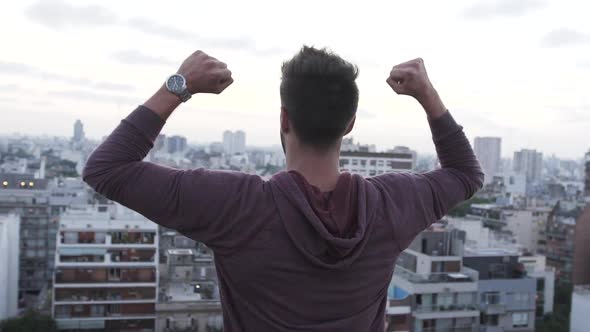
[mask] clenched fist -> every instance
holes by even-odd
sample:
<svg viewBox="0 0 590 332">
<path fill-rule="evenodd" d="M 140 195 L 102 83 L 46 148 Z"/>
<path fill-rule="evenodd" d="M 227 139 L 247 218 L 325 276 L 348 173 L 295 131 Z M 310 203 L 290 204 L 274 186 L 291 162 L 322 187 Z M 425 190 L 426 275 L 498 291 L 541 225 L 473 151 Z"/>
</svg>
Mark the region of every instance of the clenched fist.
<svg viewBox="0 0 590 332">
<path fill-rule="evenodd" d="M 210 93 L 219 94 L 226 88 L 233 83 L 232 74 L 226 64 L 212 57 L 201 51 L 196 51 L 185 60 L 179 68 L 178 73 L 184 76 L 186 80 L 186 84 L 188 89 L 191 94 L 200 93 Z"/>
<path fill-rule="evenodd" d="M 422 58 L 416 59 L 402 63 L 393 67 L 386 81 L 397 94 L 412 96 L 423 106 L 427 114 L 433 118 L 437 118 L 447 111 L 439 96 L 429 79 Z"/>
</svg>

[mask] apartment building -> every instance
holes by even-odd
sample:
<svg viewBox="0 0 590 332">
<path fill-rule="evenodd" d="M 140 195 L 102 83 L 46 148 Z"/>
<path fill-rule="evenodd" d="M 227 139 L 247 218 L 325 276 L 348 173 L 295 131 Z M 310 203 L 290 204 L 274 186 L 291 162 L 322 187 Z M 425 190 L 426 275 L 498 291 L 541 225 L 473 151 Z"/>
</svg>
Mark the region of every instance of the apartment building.
<svg viewBox="0 0 590 332">
<path fill-rule="evenodd" d="M 532 207 L 525 209 L 508 209 L 504 211 L 506 223 L 505 229 L 513 235 L 516 242 L 520 244 L 530 253 L 537 253 L 539 235 L 539 231 L 544 228 L 551 209 L 546 207 Z"/>
<path fill-rule="evenodd" d="M 158 269 L 158 230 L 157 225 L 138 214 L 119 205 L 97 205 L 68 209 L 62 217 L 59 226 L 55 259 L 54 285 L 52 315 L 56 320 L 60 330 L 71 331 L 155 331 L 155 305 L 157 301 Z"/>
<path fill-rule="evenodd" d="M 192 331 L 207 331 L 214 332 L 223 330 L 222 312 L 216 273 L 212 255 L 208 250 L 182 248 L 184 249 L 166 249 L 166 264 L 160 265 L 159 301 L 156 305 L 157 321 L 157 331 L 169 332 Z"/>
<path fill-rule="evenodd" d="M 523 264 L 519 263 L 519 254 L 513 251 L 499 248 L 495 249 L 490 248 L 480 249 L 465 248 L 465 253 L 463 257 L 463 265 L 477 271 L 479 276 L 478 285 L 478 299 L 481 312 L 480 323 L 481 331 L 490 332 L 513 331 L 528 331 L 533 332 L 535 327 L 535 317 L 537 286 L 537 279 L 527 276 Z"/>
<path fill-rule="evenodd" d="M 39 295 L 48 289 L 52 274 L 55 246 L 55 235 L 57 231 L 57 214 L 53 211 L 49 201 L 50 193 L 48 185 L 49 181 L 45 179 L 35 179 L 32 174 L 0 173 L 0 214 L 15 214 L 20 216 L 19 269 L 19 280 L 18 284 L 19 300 L 19 308 L 38 308 Z"/>
<path fill-rule="evenodd" d="M 573 261 L 576 224 L 576 218 L 579 216 L 577 210 L 561 209 L 561 203 L 558 203 L 549 214 L 545 227 L 540 229 L 539 233 L 538 248 L 538 254 L 546 256 L 546 264 L 555 268 L 555 278 L 560 283 L 568 284 L 572 283 Z"/>
<path fill-rule="evenodd" d="M 543 318 L 545 315 L 553 312 L 555 288 L 555 268 L 546 265 L 546 257 L 537 255 L 538 256 L 521 256 L 517 259 L 524 267 L 528 276 L 536 279 L 536 307 L 535 315 L 538 320 Z"/>
<path fill-rule="evenodd" d="M 410 331 L 419 332 L 442 331 L 455 331 L 459 332 L 478 331 L 480 313 L 478 307 L 478 276 L 477 272 L 464 266 L 462 262 L 462 255 L 465 238 L 465 232 L 446 227 L 440 224 L 435 224 L 428 229 L 418 235 L 409 248 L 400 254 L 394 272 L 389 291 L 390 302 L 387 309 L 393 313 L 397 310 L 405 310 L 404 305 L 398 301 L 406 301 L 411 313 L 409 320 Z M 393 321 L 395 326 L 405 324 L 403 320 L 406 316 L 402 313 L 388 318 Z"/>
</svg>

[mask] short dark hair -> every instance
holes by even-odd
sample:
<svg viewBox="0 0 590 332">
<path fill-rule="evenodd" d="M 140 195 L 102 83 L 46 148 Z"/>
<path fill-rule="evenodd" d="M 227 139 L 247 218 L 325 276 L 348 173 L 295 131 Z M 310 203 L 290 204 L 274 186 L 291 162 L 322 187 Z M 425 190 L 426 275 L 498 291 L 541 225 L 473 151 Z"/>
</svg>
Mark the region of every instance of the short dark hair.
<svg viewBox="0 0 590 332">
<path fill-rule="evenodd" d="M 282 78 L 280 88 L 280 92 L 282 107 L 287 111 L 288 117 L 297 135 L 304 144 L 320 148 L 326 148 L 332 146 L 337 140 L 343 136 L 348 124 L 355 114 L 358 106 L 359 92 L 355 81 L 358 75 L 358 67 L 346 61 L 326 48 L 318 49 L 313 47 L 303 46 L 301 50 L 291 59 L 282 64 Z"/>
</svg>

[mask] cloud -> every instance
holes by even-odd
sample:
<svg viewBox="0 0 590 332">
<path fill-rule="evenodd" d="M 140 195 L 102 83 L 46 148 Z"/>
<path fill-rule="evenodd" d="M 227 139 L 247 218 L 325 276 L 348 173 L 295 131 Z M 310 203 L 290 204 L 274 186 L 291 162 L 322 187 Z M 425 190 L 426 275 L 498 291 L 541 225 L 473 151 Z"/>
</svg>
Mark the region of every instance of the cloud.
<svg viewBox="0 0 590 332">
<path fill-rule="evenodd" d="M 163 24 L 147 18 L 140 17 L 136 17 L 129 20 L 127 26 L 132 29 L 148 34 L 161 37 L 183 41 L 189 41 L 202 48 L 222 48 L 226 49 L 255 50 L 255 43 L 250 38 L 231 38 L 227 37 L 219 38 L 212 38 L 201 36 L 190 31 L 179 29 L 175 27 Z"/>
<path fill-rule="evenodd" d="M 253 39 L 245 37 L 206 37 L 188 30 L 181 29 L 171 25 L 167 25 L 145 17 L 136 17 L 129 19 L 119 18 L 112 10 L 96 5 L 81 5 L 73 4 L 60 0 L 44 1 L 40 0 L 29 7 L 25 11 L 25 15 L 31 20 L 49 28 L 60 29 L 76 27 L 121 26 L 144 34 L 185 42 L 189 42 L 203 49 L 218 48 L 245 51 L 261 56 L 270 56 L 286 53 L 283 49 L 275 47 L 265 48 L 258 48 Z M 123 54 L 122 62 L 127 61 Z M 154 59 L 160 62 L 164 59 Z M 151 64 L 155 64 L 152 60 Z"/>
<path fill-rule="evenodd" d="M 17 101 L 17 99 L 15 98 L 8 98 L 0 97 L 0 103 L 12 103 Z"/>
<path fill-rule="evenodd" d="M 578 31 L 566 28 L 559 28 L 551 31 L 544 36 L 541 41 L 541 45 L 545 47 L 561 47 L 573 45 L 586 44 L 590 44 L 590 34 L 585 33 Z"/>
<path fill-rule="evenodd" d="M 125 51 L 120 51 L 113 54 L 112 57 L 116 60 L 124 64 L 149 65 L 167 65 L 165 66 L 173 65 L 177 65 L 178 63 L 164 57 L 151 55 L 142 53 L 138 51 L 132 50 L 123 50 Z"/>
<path fill-rule="evenodd" d="M 73 5 L 60 0 L 55 0 L 51 1 L 40 1 L 32 5 L 25 10 L 25 15 L 34 21 L 47 27 L 57 29 L 81 26 L 101 26 L 114 24 L 118 22 L 118 18 L 115 13 L 103 7 L 95 5 Z"/>
<path fill-rule="evenodd" d="M 137 98 L 126 96 L 107 94 L 97 93 L 88 91 L 80 90 L 66 90 L 64 91 L 50 91 L 49 95 L 57 97 L 61 97 L 69 99 L 85 101 L 98 102 L 110 103 L 133 104 L 138 104 L 142 102 Z"/>
<path fill-rule="evenodd" d="M 499 17 L 515 17 L 522 16 L 528 13 L 539 9 L 545 6 L 545 2 L 540 0 L 500 0 L 496 1 L 492 0 L 487 0 L 475 4 L 465 9 L 463 13 L 464 17 L 472 19 L 489 19 Z"/>
<path fill-rule="evenodd" d="M 1 84 L 0 87 L 0 92 L 17 91 L 21 90 L 21 88 L 19 85 L 13 84 Z"/>
<path fill-rule="evenodd" d="M 22 63 L 8 62 L 0 61 L 0 73 L 14 75 L 30 76 L 38 79 L 56 81 L 68 84 L 95 89 L 123 91 L 133 91 L 134 87 L 130 85 L 110 83 L 108 82 L 96 82 L 86 78 L 74 77 L 48 72 L 36 67 Z"/>
</svg>

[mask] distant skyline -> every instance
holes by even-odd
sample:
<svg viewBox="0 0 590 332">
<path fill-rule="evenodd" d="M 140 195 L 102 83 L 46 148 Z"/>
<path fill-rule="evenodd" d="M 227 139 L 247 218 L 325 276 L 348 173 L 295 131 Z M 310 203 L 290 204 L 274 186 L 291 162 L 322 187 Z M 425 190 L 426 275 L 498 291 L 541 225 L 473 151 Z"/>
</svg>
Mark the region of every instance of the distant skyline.
<svg viewBox="0 0 590 332">
<path fill-rule="evenodd" d="M 403 144 L 423 154 L 434 152 L 425 117 L 416 101 L 396 95 L 384 82 L 393 65 L 417 57 L 423 57 L 432 80 L 457 121 L 463 125 L 471 142 L 475 136 L 502 136 L 502 157 L 511 157 L 515 150 L 528 148 L 565 158 L 580 159 L 590 147 L 590 97 L 587 93 L 590 71 L 590 31 L 587 20 L 590 4 L 582 1 L 543 1 L 539 0 L 386 2 L 302 1 L 293 6 L 277 2 L 247 1 L 214 2 L 174 1 L 174 5 L 150 2 L 90 1 L 37 0 L 2 3 L 3 50 L 0 59 L 0 136 L 16 132 L 35 135 L 45 134 L 71 137 L 75 119 L 82 119 L 87 137 L 97 139 L 108 134 L 133 108 L 149 97 L 192 51 L 200 49 L 226 62 L 234 74 L 235 84 L 221 95 L 197 95 L 172 116 L 162 133 L 184 135 L 191 143 L 220 141 L 224 130 L 245 130 L 250 146 L 280 145 L 278 132 L 280 65 L 304 44 L 328 47 L 360 67 L 359 87 L 361 94 L 356 126 L 352 133 L 356 141 L 376 145 L 381 150 Z"/>
</svg>

